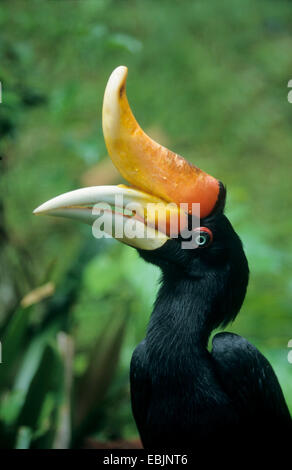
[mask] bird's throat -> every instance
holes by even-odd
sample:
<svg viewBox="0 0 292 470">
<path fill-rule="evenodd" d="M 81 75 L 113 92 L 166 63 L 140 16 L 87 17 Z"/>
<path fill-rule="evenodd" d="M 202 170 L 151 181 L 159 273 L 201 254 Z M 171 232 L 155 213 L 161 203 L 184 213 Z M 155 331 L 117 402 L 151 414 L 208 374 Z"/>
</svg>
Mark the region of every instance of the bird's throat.
<svg viewBox="0 0 292 470">
<path fill-rule="evenodd" d="M 210 320 L 212 317 L 212 302 L 206 291 L 203 281 L 199 280 L 195 282 L 190 279 L 183 279 L 174 281 L 164 278 L 162 285 L 158 294 L 149 324 L 146 337 L 147 349 L 150 356 L 160 363 L 164 361 L 172 362 L 172 366 L 176 366 L 180 363 L 186 364 L 191 357 L 192 362 L 195 356 L 198 357 L 207 354 L 207 349 L 208 339 L 212 330 L 212 326 Z"/>
</svg>

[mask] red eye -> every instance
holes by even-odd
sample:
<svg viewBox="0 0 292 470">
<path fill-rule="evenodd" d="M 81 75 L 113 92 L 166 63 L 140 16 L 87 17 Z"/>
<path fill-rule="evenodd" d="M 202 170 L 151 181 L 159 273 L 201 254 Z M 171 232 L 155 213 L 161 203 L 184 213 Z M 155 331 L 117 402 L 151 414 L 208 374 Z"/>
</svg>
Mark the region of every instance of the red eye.
<svg viewBox="0 0 292 470">
<path fill-rule="evenodd" d="M 213 239 L 213 235 L 211 230 L 206 227 L 199 227 L 194 230 L 195 234 L 195 242 L 199 248 L 204 248 L 208 246 L 212 243 Z"/>
</svg>

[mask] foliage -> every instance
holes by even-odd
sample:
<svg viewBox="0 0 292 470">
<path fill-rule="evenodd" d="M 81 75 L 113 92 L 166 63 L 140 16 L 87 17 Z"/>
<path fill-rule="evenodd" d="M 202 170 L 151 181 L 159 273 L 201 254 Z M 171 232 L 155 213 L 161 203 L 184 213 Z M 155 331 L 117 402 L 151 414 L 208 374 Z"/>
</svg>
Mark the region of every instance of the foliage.
<svg viewBox="0 0 292 470">
<path fill-rule="evenodd" d="M 88 228 L 68 221 L 32 217 L 32 210 L 42 202 L 55 195 L 87 184 L 89 176 L 98 184 L 114 184 L 116 175 L 105 161 L 106 152 L 101 131 L 101 106 L 105 83 L 111 71 L 119 64 L 129 65 L 128 94 L 137 118 L 151 135 L 224 181 L 228 188 L 227 213 L 243 240 L 252 270 L 249 291 L 242 311 L 230 329 L 248 338 L 265 353 L 275 368 L 292 410 L 291 367 L 287 360 L 287 343 L 291 336 L 291 204 L 290 178 L 292 142 L 290 138 L 291 108 L 287 100 L 287 83 L 290 78 L 291 10 L 289 2 L 224 0 L 220 2 L 186 1 L 98 0 L 43 2 L 2 1 L 0 13 L 0 78 L 3 89 L 3 102 L 0 106 L 0 192 L 0 335 L 4 363 L 0 365 L 0 447 L 35 448 L 82 446 L 87 435 L 95 435 L 100 441 L 134 437 L 137 433 L 130 411 L 128 373 L 132 349 L 142 339 L 155 295 L 159 273 L 155 268 L 142 262 L 134 250 L 111 241 L 94 240 Z M 54 287 L 50 293 L 35 288 L 49 285 Z"/>
</svg>

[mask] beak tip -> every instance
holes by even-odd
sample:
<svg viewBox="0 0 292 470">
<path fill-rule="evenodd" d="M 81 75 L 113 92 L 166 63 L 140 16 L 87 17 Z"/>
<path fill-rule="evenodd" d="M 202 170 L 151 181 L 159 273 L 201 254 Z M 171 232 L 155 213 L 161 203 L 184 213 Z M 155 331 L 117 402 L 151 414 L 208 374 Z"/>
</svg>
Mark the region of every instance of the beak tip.
<svg viewBox="0 0 292 470">
<path fill-rule="evenodd" d="M 35 209 L 34 209 L 32 213 L 34 214 L 32 215 L 42 215 L 44 211 L 42 208 L 42 206 L 39 206 Z"/>
</svg>

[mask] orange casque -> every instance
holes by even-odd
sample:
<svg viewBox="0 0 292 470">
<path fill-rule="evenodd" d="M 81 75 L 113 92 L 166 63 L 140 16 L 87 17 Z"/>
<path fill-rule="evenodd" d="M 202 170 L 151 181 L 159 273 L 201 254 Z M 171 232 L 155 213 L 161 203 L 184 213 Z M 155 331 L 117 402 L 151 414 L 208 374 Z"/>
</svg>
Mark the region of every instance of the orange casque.
<svg viewBox="0 0 292 470">
<path fill-rule="evenodd" d="M 133 186 L 158 197 L 165 201 L 178 204 L 183 203 L 188 203 L 188 213 L 192 214 L 192 203 L 200 203 L 200 218 L 205 217 L 211 213 L 217 201 L 219 193 L 219 181 L 187 161 L 182 157 L 157 143 L 148 136 L 141 128 L 137 122 L 131 110 L 127 99 L 125 87 L 128 70 L 126 66 L 120 66 L 113 71 L 108 81 L 104 96 L 102 117 L 104 138 L 108 152 L 114 164 L 125 179 Z"/>
</svg>

